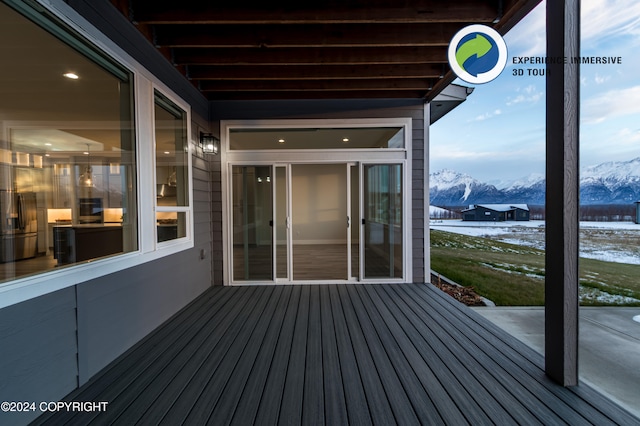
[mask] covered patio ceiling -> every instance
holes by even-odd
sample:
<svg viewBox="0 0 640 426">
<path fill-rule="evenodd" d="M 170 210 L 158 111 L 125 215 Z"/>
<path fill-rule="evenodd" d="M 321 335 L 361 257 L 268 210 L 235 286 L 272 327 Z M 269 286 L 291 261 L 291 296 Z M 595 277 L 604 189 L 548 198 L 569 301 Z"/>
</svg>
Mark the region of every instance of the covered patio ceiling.
<svg viewBox="0 0 640 426">
<path fill-rule="evenodd" d="M 385 0 L 272 1 L 240 0 L 225 2 L 134 0 L 110 0 L 164 56 L 210 100 L 323 99 L 401 98 L 431 100 L 456 78 L 448 66 L 447 47 L 454 34 L 464 26 L 474 23 L 486 24 L 505 34 L 541 0 L 458 0 L 454 1 L 422 0 L 405 1 Z"/>
</svg>

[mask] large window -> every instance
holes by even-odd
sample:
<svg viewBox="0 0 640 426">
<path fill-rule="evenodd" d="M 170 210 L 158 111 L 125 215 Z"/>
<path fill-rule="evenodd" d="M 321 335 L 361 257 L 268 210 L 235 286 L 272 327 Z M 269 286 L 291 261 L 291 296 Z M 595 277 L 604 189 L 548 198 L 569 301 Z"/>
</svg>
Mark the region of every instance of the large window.
<svg viewBox="0 0 640 426">
<path fill-rule="evenodd" d="M 64 25 L 48 15 L 33 11 L 17 2 L 21 13 L 0 2 L 0 52 L 3 62 L 0 72 L 0 240 L 0 282 L 53 270 L 70 265 L 137 250 L 138 244 L 135 131 L 133 117 L 133 81 L 132 74 L 96 50 Z"/>
</svg>

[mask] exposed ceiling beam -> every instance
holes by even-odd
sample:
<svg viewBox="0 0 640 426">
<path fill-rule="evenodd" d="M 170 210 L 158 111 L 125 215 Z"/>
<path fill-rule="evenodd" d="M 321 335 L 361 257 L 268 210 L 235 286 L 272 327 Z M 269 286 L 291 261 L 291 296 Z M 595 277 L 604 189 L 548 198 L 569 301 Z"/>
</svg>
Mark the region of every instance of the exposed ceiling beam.
<svg viewBox="0 0 640 426">
<path fill-rule="evenodd" d="M 253 80 L 257 79 L 270 80 L 294 80 L 367 79 L 422 78 L 439 78 L 448 68 L 443 65 L 435 64 L 377 64 L 373 65 L 265 65 L 258 67 L 238 65 L 189 65 L 187 73 L 188 77 L 193 80 Z"/>
<path fill-rule="evenodd" d="M 454 34 L 467 24 L 482 23 L 492 26 L 503 34 L 535 6 L 541 0 L 307 0 L 303 2 L 299 0 L 235 0 L 231 2 L 206 2 L 190 0 L 110 0 L 170 62 L 210 99 L 280 99 L 417 98 L 430 100 L 455 79 L 449 68 L 446 49 Z"/>
<path fill-rule="evenodd" d="M 199 89 L 205 92 L 213 91 L 217 92 L 232 91 L 248 91 L 252 92 L 259 91 L 373 91 L 371 90 L 384 91 L 409 90 L 416 91 L 429 91 L 431 85 L 427 79 L 389 79 L 385 80 L 377 79 L 372 80 L 350 80 L 346 81 L 338 80 L 299 80 L 277 81 L 253 80 L 231 81 L 201 81 Z"/>
<path fill-rule="evenodd" d="M 260 65 L 283 65 L 287 64 L 304 65 L 319 65 L 334 64 L 338 65 L 367 64 L 392 64 L 396 63 L 409 64 L 441 63 L 446 56 L 446 47 L 385 47 L 381 48 L 367 47 L 357 48 L 331 48 L 315 49 L 293 48 L 269 48 L 225 49 L 221 48 L 205 49 L 192 48 L 176 49 L 173 55 L 174 64 L 196 65 L 235 64 Z"/>
<path fill-rule="evenodd" d="M 296 91 L 289 92 L 277 91 L 260 91 L 256 92 L 246 91 L 207 92 L 208 99 L 213 100 L 275 100 L 298 99 L 302 100 L 311 99 L 421 99 L 425 97 L 427 93 L 426 91 L 407 90 L 383 91 L 373 90 L 375 91 L 359 91 L 355 92 L 345 91 L 310 91 L 306 92 Z"/>
<path fill-rule="evenodd" d="M 299 24 L 374 23 L 393 23 L 476 22 L 492 22 L 499 16 L 498 0 L 467 0 L 461 1 L 417 0 L 409 2 L 381 0 L 323 1 L 271 1 L 273 2 L 239 0 L 231 2 L 171 1 L 145 0 L 131 0 L 132 18 L 134 22 L 151 24 Z"/>
<path fill-rule="evenodd" d="M 448 46 L 452 35 L 460 28 L 460 24 L 375 24 L 267 25 L 246 26 L 242 25 L 158 25 L 155 31 L 154 43 L 158 46 L 175 47 L 208 47 L 212 48 L 235 47 L 241 48 L 264 47 L 359 47 L 376 46 L 380 47 L 407 46 Z"/>
</svg>

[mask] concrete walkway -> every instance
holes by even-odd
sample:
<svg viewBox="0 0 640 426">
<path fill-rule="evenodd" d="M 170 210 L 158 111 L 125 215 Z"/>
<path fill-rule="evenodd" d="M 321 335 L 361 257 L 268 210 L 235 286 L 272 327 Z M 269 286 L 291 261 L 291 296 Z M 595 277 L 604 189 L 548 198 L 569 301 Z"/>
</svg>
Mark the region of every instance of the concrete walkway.
<svg viewBox="0 0 640 426">
<path fill-rule="evenodd" d="M 580 311 L 579 334 L 579 368 L 580 380 L 599 390 L 640 418 L 640 322 L 634 321 L 634 317 L 640 315 L 640 308 L 594 307 L 581 307 Z M 539 352 L 544 354 L 544 307 L 479 307 L 474 310 Z"/>
</svg>

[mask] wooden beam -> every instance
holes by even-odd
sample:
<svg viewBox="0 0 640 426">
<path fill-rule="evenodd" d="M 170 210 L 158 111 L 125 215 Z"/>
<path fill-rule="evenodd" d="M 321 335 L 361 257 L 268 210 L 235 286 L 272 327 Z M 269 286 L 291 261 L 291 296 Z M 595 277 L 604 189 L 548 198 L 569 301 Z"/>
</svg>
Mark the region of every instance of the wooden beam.
<svg viewBox="0 0 640 426">
<path fill-rule="evenodd" d="M 498 2 L 494 0 L 460 0 L 456 1 L 416 0 L 409 2 L 401 2 L 390 0 L 354 0 L 347 2 L 339 0 L 322 2 L 278 1 L 267 2 L 259 1 L 244 1 L 222 2 L 138 0 L 132 0 L 133 21 L 153 24 L 189 24 L 193 23 L 206 24 L 295 24 L 344 23 L 400 23 L 465 22 L 486 23 L 494 21 L 499 15 Z"/>
<path fill-rule="evenodd" d="M 209 81 L 201 81 L 199 87 L 201 91 L 206 92 L 213 91 L 217 92 L 226 91 L 246 91 L 250 92 L 267 91 L 367 91 L 375 90 L 380 91 L 412 90 L 410 91 L 428 91 L 433 84 L 427 79 L 374 79 L 372 80 L 281 80 L 276 81 L 272 80 Z"/>
<path fill-rule="evenodd" d="M 578 385 L 578 312 L 579 308 L 578 285 L 579 179 L 579 64 L 567 64 L 547 65 L 546 84 L 546 230 L 545 277 L 545 369 L 548 376 L 564 386 Z M 552 57 L 562 57 L 571 58 L 580 56 L 579 30 L 580 14 L 580 0 L 559 0 L 546 2 L 547 56 Z"/>
<path fill-rule="evenodd" d="M 200 49 L 196 48 L 174 49 L 173 59 L 175 64 L 193 65 L 214 65 L 218 64 L 231 65 L 285 65 L 289 64 L 298 65 L 334 64 L 338 65 L 391 64 L 412 64 L 443 63 L 446 59 L 446 47 L 404 47 L 384 48 L 361 47 L 357 48 L 333 48 L 311 49 L 298 48 L 240 49 Z"/>
<path fill-rule="evenodd" d="M 453 35 L 464 25 L 459 23 L 409 24 L 392 24 L 358 24 L 282 25 L 228 25 L 224 24 L 214 25 L 156 25 L 155 40 L 156 46 L 181 47 L 237 47 L 241 48 L 258 47 L 347 47 L 388 46 L 447 46 Z"/>
<path fill-rule="evenodd" d="M 264 65 L 259 67 L 238 65 L 192 65 L 188 67 L 188 77 L 193 80 L 295 80 L 370 79 L 407 78 L 411 79 L 420 78 L 439 78 L 444 72 L 448 71 L 448 66 L 437 64 L 397 64 L 393 65 L 383 64 L 375 65 Z"/>
<path fill-rule="evenodd" d="M 420 99 L 426 96 L 427 91 L 398 90 L 392 91 L 381 91 L 377 90 L 369 91 L 330 91 L 310 91 L 306 92 L 298 91 L 271 91 L 249 92 L 243 91 L 207 92 L 206 95 L 209 100 L 309 100 L 332 99 Z"/>
</svg>

